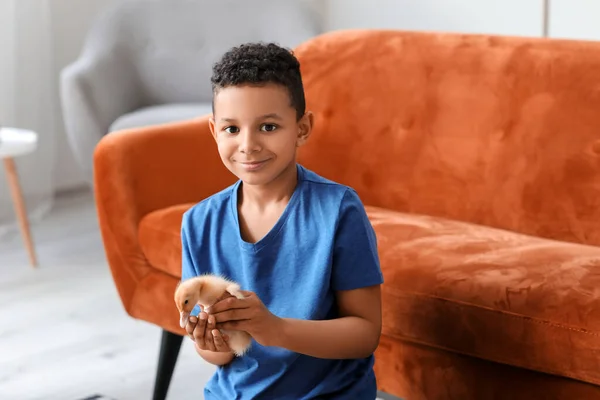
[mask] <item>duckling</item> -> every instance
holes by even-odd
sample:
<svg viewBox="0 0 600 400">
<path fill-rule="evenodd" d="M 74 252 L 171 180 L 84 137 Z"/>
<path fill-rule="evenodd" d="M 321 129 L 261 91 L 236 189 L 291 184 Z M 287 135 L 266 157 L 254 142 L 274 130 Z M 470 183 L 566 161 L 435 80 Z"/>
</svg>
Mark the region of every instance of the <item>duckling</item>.
<svg viewBox="0 0 600 400">
<path fill-rule="evenodd" d="M 210 306 L 214 305 L 226 292 L 239 299 L 243 299 L 244 297 L 240 290 L 240 285 L 228 279 L 212 274 L 206 274 L 196 277 L 190 278 L 179 283 L 175 291 L 174 298 L 177 307 L 180 313 L 180 326 L 184 329 L 189 319 L 192 311 L 196 305 L 202 306 L 203 311 L 208 312 Z M 243 356 L 251 345 L 251 337 L 246 331 L 234 331 L 222 330 L 222 333 L 229 336 L 228 345 L 237 357 Z"/>
</svg>

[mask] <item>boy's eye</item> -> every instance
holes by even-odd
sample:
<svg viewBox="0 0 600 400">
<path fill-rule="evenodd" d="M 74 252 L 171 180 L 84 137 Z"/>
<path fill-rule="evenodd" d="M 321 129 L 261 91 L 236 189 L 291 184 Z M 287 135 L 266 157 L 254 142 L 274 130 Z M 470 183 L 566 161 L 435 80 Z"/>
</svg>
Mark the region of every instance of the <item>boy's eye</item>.
<svg viewBox="0 0 600 400">
<path fill-rule="evenodd" d="M 228 126 L 230 127 L 226 127 L 224 130 L 229 133 L 238 133 L 239 129 L 237 127 L 233 126 Z"/>
<path fill-rule="evenodd" d="M 273 124 L 264 124 L 261 126 L 261 130 L 269 132 L 271 132 L 277 129 L 277 126 Z"/>
</svg>

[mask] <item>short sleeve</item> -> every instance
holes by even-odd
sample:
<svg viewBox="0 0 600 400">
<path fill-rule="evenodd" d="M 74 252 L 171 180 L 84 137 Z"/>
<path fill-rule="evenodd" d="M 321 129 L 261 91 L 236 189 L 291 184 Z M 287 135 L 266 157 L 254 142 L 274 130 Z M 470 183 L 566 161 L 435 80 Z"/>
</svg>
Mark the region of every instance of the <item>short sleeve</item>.
<svg viewBox="0 0 600 400">
<path fill-rule="evenodd" d="M 381 271 L 378 253 L 376 236 L 360 198 L 354 190 L 348 189 L 345 193 L 341 203 L 335 237 L 333 253 L 332 278 L 332 290 L 347 290 L 376 285 L 383 283 L 383 276 Z"/>
<path fill-rule="evenodd" d="M 200 274 L 195 262 L 194 257 L 192 257 L 193 251 L 190 244 L 194 242 L 191 238 L 193 234 L 192 226 L 190 221 L 189 212 L 183 214 L 181 230 L 182 258 L 182 281 L 199 275 Z M 200 306 L 196 305 L 191 312 L 191 316 L 197 316 L 201 310 Z"/>
<path fill-rule="evenodd" d="M 181 234 L 181 238 L 182 252 L 181 256 L 182 262 L 182 280 L 184 280 L 197 276 L 198 272 L 193 259 L 192 254 L 192 250 L 190 247 L 191 239 L 190 241 L 191 230 L 189 212 L 185 212 L 182 219 Z"/>
</svg>

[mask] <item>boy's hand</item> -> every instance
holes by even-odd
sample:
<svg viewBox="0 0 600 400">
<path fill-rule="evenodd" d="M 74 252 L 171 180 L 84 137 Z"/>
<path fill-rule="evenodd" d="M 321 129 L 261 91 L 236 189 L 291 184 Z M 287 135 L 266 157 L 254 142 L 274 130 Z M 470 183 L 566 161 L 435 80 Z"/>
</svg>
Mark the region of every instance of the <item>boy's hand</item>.
<svg viewBox="0 0 600 400">
<path fill-rule="evenodd" d="M 227 335 L 222 335 L 219 330 L 215 328 L 215 320 L 214 316 L 209 316 L 203 312 L 197 317 L 190 317 L 185 329 L 189 336 L 195 343 L 197 348 L 201 350 L 206 350 L 214 352 L 232 352 L 227 343 L 228 339 Z"/>
<path fill-rule="evenodd" d="M 274 336 L 279 333 L 279 327 L 282 323 L 281 319 L 270 312 L 255 293 L 247 291 L 240 291 L 246 297 L 242 299 L 231 297 L 222 300 L 210 307 L 210 316 L 215 318 L 218 328 L 228 330 L 238 330 L 245 331 L 251 335 L 258 343 L 264 346 L 270 346 L 274 341 Z"/>
</svg>

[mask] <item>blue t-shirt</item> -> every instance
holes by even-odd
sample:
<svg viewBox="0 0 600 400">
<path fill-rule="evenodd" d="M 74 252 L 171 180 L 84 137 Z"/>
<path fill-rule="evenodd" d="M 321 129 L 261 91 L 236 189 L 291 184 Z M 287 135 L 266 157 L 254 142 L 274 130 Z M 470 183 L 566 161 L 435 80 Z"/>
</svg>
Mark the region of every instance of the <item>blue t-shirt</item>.
<svg viewBox="0 0 600 400">
<path fill-rule="evenodd" d="M 241 238 L 237 211 L 238 191 L 241 181 L 195 205 L 184 214 L 182 225 L 182 280 L 206 273 L 219 274 L 239 282 L 242 289 L 255 292 L 269 310 L 279 317 L 313 320 L 333 319 L 338 316 L 334 292 L 381 284 L 383 280 L 380 268 L 375 235 L 358 195 L 352 188 L 327 180 L 298 164 L 298 183 L 288 204 L 274 227 L 257 243 L 248 243 Z M 315 358 L 275 347 L 264 347 L 254 341 L 247 354 L 218 369 L 205 388 L 205 399 L 291 399 L 296 400 L 314 398 L 372 400 L 376 398 L 376 382 L 373 370 L 374 355 L 363 359 L 341 360 Z"/>
</svg>

